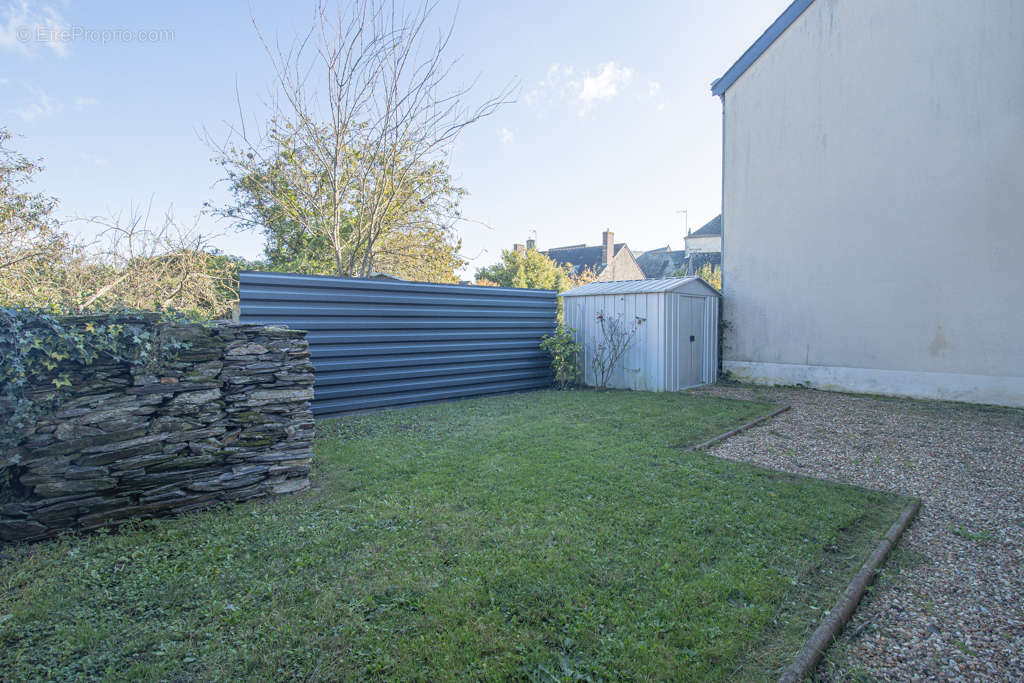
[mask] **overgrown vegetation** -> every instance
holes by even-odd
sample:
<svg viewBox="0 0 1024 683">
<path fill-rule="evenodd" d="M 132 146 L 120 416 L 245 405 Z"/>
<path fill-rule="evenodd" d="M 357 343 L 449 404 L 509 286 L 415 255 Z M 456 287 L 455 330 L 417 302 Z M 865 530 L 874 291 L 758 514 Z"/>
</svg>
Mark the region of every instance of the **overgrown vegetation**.
<svg viewBox="0 0 1024 683">
<path fill-rule="evenodd" d="M 68 249 L 67 237 L 53 216 L 56 200 L 43 194 L 30 192 L 27 188 L 42 169 L 38 163 L 28 159 L 10 147 L 12 135 L 7 129 L 0 127 L 0 275 L 5 277 L 3 290 L 11 286 L 10 274 L 17 272 L 22 278 L 54 262 Z"/>
<path fill-rule="evenodd" d="M 702 278 L 716 289 L 722 291 L 722 268 L 707 261 L 695 271 L 694 275 Z M 687 275 L 687 269 L 682 269 L 673 273 L 673 277 L 682 277 Z"/>
<path fill-rule="evenodd" d="M 86 243 L 74 237 L 55 215 L 57 199 L 27 190 L 43 168 L 10 148 L 12 134 L 0 127 L 0 306 L 48 307 L 65 313 L 117 309 L 176 310 L 197 318 L 227 316 L 238 298 L 238 271 L 249 264 L 213 250 L 208 237 L 201 236 L 194 226 L 182 226 L 169 214 L 159 219 L 150 216 L 150 210 L 133 209 L 126 214 L 87 220 L 101 231 L 95 242 Z"/>
<path fill-rule="evenodd" d="M 226 219 L 237 229 L 259 231 L 266 237 L 265 262 L 253 263 L 218 252 L 208 234 L 168 213 L 162 220 L 136 208 L 108 217 L 77 218 L 100 230 L 98 239 L 85 243 L 67 221 L 56 218 L 57 198 L 29 190 L 43 167 L 11 148 L 12 134 L 0 126 L 0 305 L 42 307 L 76 313 L 119 308 L 180 311 L 196 318 L 227 317 L 238 300 L 238 272 L 245 268 L 364 277 L 381 272 L 415 281 L 454 282 L 464 262 L 455 228 L 465 190 L 454 183 L 448 163 L 452 144 L 465 127 L 488 115 L 507 100 L 508 89 L 474 107 L 467 106 L 469 91 L 450 84 L 451 62 L 446 53 L 452 30 L 430 39 L 432 2 L 406 13 L 385 0 L 358 0 L 333 6 L 318 2 L 311 30 L 297 35 L 290 48 L 281 48 L 275 40 L 263 40 L 274 69 L 275 91 L 264 123 L 254 126 L 241 120 L 226 142 L 214 144 L 216 162 L 222 166 L 234 201 L 207 210 Z"/>
<path fill-rule="evenodd" d="M 465 191 L 453 185 L 445 163 L 423 163 L 412 172 L 408 197 L 392 199 L 399 205 L 384 216 L 386 223 L 372 228 L 378 233 L 371 238 L 359 236 L 359 204 L 371 200 L 350 196 L 345 207 L 335 207 L 334 186 L 318 180 L 323 162 L 309 141 L 300 142 L 291 127 L 283 127 L 275 120 L 271 122 L 258 154 L 240 141 L 217 152 L 234 201 L 214 209 L 214 213 L 231 221 L 237 230 L 260 232 L 265 239 L 263 266 L 268 270 L 311 274 L 365 276 L 380 272 L 410 280 L 436 282 L 457 282 L 455 274 L 465 263 L 460 254 L 461 244 L 452 227 L 459 216 L 458 204 Z M 339 212 L 334 226 L 329 228 L 323 212 Z M 361 157 L 357 152 L 348 151 L 355 158 Z"/>
<path fill-rule="evenodd" d="M 500 261 L 493 265 L 478 269 L 476 273 L 477 284 L 519 288 L 550 289 L 559 292 L 565 291 L 575 286 L 571 271 L 565 267 L 561 267 L 546 255 L 531 248 L 521 253 L 515 250 L 503 250 Z"/>
<path fill-rule="evenodd" d="M 704 280 L 720 292 L 722 288 L 722 270 L 720 266 L 715 266 L 710 263 L 705 263 L 696 271 L 696 275 Z"/>
<path fill-rule="evenodd" d="M 114 534 L 72 538 L 7 550 L 0 567 L 0 671 L 11 680 L 127 679 L 132 680 L 509 680 L 772 680 L 894 519 L 903 502 L 895 496 L 777 473 L 686 451 L 691 445 L 767 412 L 771 406 L 676 394 L 546 391 L 358 415 L 320 423 L 314 492 L 146 524 Z"/>
<path fill-rule="evenodd" d="M 574 386 L 579 382 L 580 374 L 580 365 L 579 356 L 583 346 L 576 341 L 576 330 L 559 324 L 553 334 L 544 336 L 539 347 L 550 355 L 555 386 L 564 389 Z"/>
</svg>

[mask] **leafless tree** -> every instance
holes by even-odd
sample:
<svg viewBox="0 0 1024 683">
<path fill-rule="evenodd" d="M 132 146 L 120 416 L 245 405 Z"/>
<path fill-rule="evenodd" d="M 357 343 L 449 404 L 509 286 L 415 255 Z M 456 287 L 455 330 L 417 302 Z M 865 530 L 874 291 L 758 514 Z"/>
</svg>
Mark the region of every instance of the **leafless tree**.
<svg viewBox="0 0 1024 683">
<path fill-rule="evenodd" d="M 606 389 L 613 373 L 619 362 L 631 345 L 640 327 L 646 319 L 638 317 L 628 323 L 622 315 L 612 315 L 599 312 L 597 317 L 601 333 L 600 338 L 595 339 L 591 344 L 591 363 L 598 389 Z"/>
<path fill-rule="evenodd" d="M 472 87 L 449 87 L 454 63 L 446 58 L 455 21 L 433 39 L 429 37 L 434 0 L 407 12 L 393 0 L 349 0 L 335 6 L 323 1 L 317 4 L 311 30 L 286 46 L 270 40 L 252 20 L 275 70 L 275 90 L 268 104 L 268 122 L 257 131 L 248 130 L 243 120 L 233 127 L 226 143 L 211 142 L 230 179 L 242 183 L 261 206 L 237 206 L 221 212 L 248 228 L 264 227 L 268 214 L 313 238 L 328 243 L 338 275 L 365 276 L 374 271 L 378 257 L 407 251 L 408 236 L 426 228 L 451 230 L 461 189 L 452 187 L 446 161 L 453 143 L 463 130 L 509 101 L 510 87 L 474 106 L 466 104 Z M 273 203 L 273 212 L 266 211 L 266 202 Z"/>
<path fill-rule="evenodd" d="M 158 220 L 151 215 L 151 206 L 145 211 L 133 206 L 127 213 L 101 218 L 84 219 L 101 229 L 96 242 L 83 252 L 78 264 L 68 272 L 72 291 L 81 293 L 76 308 L 81 311 L 104 305 L 140 309 L 174 309 L 208 317 L 228 314 L 237 300 L 237 262 L 213 249 L 211 236 L 202 235 L 196 222 L 190 225 L 178 223 L 170 209 Z"/>
</svg>

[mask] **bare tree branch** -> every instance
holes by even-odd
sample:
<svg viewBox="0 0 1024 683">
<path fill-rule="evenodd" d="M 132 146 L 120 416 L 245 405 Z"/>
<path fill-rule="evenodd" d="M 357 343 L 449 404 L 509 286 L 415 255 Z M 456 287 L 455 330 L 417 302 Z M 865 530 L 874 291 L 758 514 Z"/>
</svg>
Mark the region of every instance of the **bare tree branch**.
<svg viewBox="0 0 1024 683">
<path fill-rule="evenodd" d="M 268 203 L 300 234 L 328 243 L 337 275 L 364 276 L 376 270 L 378 257 L 392 252 L 394 242 L 425 226 L 452 235 L 461 190 L 452 186 L 447 164 L 452 145 L 464 129 L 511 101 L 511 86 L 475 105 L 467 104 L 472 87 L 449 86 L 455 64 L 446 57 L 455 27 L 455 17 L 433 42 L 426 37 L 437 2 L 427 2 L 407 12 L 393 0 L 353 0 L 333 7 L 323 0 L 316 5 L 312 27 L 285 46 L 267 36 L 253 17 L 253 25 L 274 70 L 275 92 L 268 105 L 267 124 L 258 135 L 250 134 L 243 123 L 231 127 L 227 142 L 211 143 L 234 183 L 244 183 L 245 191 L 260 198 L 252 205 L 235 206 L 220 212 L 247 228 L 259 228 Z"/>
</svg>

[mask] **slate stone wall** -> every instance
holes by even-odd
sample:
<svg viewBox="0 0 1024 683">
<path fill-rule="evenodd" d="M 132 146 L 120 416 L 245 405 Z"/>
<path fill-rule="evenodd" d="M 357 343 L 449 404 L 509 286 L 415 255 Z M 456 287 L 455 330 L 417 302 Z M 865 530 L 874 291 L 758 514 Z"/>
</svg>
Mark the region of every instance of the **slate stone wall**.
<svg viewBox="0 0 1024 683">
<path fill-rule="evenodd" d="M 25 433 L 14 453 L 0 454 L 0 541 L 41 539 L 71 528 L 86 530 L 127 520 L 179 513 L 227 502 L 308 488 L 314 422 L 308 406 L 313 394 L 313 371 L 304 332 L 256 325 L 219 323 L 211 325 L 164 324 L 159 332 L 181 340 L 186 347 L 147 370 L 112 362 L 70 367 L 74 393 L 54 412 Z"/>
</svg>

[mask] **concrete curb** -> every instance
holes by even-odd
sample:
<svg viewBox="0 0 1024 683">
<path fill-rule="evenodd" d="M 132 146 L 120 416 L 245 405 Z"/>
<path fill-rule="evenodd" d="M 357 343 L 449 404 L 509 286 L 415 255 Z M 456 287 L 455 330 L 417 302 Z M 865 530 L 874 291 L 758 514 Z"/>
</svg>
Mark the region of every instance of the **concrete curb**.
<svg viewBox="0 0 1024 683">
<path fill-rule="evenodd" d="M 790 409 L 790 406 L 785 406 L 734 429 L 721 434 L 689 448 L 694 451 L 704 449 L 736 434 L 749 429 Z"/>
<path fill-rule="evenodd" d="M 914 500 L 909 503 L 895 523 L 891 527 L 845 590 L 829 613 L 807 640 L 790 665 L 786 668 L 778 679 L 779 683 L 794 683 L 803 680 L 812 673 L 820 661 L 825 651 L 834 641 L 852 614 L 867 588 L 874 580 L 878 570 L 907 527 L 916 515 L 920 507 L 920 500 Z"/>
</svg>

